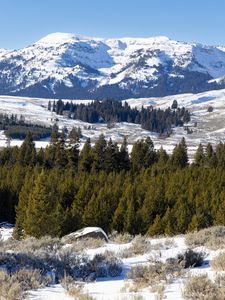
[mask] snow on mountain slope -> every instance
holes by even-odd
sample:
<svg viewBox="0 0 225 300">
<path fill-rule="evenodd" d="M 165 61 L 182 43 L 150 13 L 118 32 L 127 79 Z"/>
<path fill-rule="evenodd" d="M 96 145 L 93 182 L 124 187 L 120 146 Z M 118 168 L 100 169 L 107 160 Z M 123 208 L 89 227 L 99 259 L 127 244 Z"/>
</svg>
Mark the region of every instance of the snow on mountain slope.
<svg viewBox="0 0 225 300">
<path fill-rule="evenodd" d="M 132 38 L 110 39 L 94 38 L 72 34 L 62 33 L 52 33 L 31 45 L 22 49 L 11 51 L 0 50 L 0 93 L 5 94 L 42 97 L 84 99 L 97 98 L 102 99 L 108 97 L 119 99 L 134 97 L 164 96 L 174 94 L 188 92 L 198 92 L 225 87 L 225 83 L 218 83 L 215 79 L 225 76 L 225 48 L 191 44 L 175 41 L 163 36 L 147 38 Z"/>
</svg>

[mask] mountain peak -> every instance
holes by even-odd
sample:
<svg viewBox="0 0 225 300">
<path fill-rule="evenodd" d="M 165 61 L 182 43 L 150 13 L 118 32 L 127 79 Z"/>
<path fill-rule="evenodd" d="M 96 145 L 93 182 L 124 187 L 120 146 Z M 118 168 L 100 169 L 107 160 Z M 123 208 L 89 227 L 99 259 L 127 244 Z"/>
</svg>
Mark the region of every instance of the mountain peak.
<svg viewBox="0 0 225 300">
<path fill-rule="evenodd" d="M 213 47 L 176 41 L 164 36 L 134 38 L 130 37 L 120 38 L 98 38 L 68 33 L 56 32 L 46 36 L 34 44 L 22 49 L 4 53 L 0 51 L 0 93 L 7 94 L 57 98 L 96 98 L 101 99 L 106 97 L 120 99 L 139 97 L 162 96 L 186 92 L 191 93 L 224 87 L 225 65 L 225 52 L 223 47 Z"/>
<path fill-rule="evenodd" d="M 49 34 L 38 41 L 34 44 L 41 44 L 52 45 L 68 43 L 72 43 L 77 40 L 84 39 L 89 39 L 88 37 L 81 35 L 69 33 L 55 32 L 57 33 L 53 33 Z"/>
</svg>

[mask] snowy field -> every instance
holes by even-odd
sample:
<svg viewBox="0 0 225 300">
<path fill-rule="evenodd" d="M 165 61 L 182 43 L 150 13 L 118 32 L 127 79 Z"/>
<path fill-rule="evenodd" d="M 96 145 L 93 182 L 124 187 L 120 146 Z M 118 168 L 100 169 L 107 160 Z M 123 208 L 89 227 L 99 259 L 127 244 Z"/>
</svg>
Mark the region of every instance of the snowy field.
<svg viewBox="0 0 225 300">
<path fill-rule="evenodd" d="M 189 134 L 182 128 L 174 128 L 173 133 L 170 137 L 165 139 L 159 138 L 156 133 L 151 133 L 142 129 L 140 125 L 128 123 L 117 123 L 113 128 L 108 129 L 106 124 L 91 124 L 76 120 L 69 119 L 63 116 L 59 116 L 54 113 L 47 110 L 47 106 L 49 99 L 44 99 L 4 96 L 0 96 L 0 113 L 16 114 L 25 116 L 27 122 L 48 125 L 53 125 L 56 121 L 60 129 L 66 126 L 69 130 L 74 126 L 80 126 L 84 137 L 83 142 L 88 136 L 94 142 L 102 132 L 107 139 L 111 138 L 121 144 L 124 136 L 128 137 L 128 142 L 131 146 L 136 140 L 150 136 L 154 142 L 156 148 L 164 147 L 170 153 L 174 147 L 181 139 L 184 136 L 187 142 L 189 153 L 191 156 L 200 142 L 205 145 L 209 142 L 216 144 L 225 140 L 225 90 L 204 92 L 200 94 L 186 94 L 157 98 L 130 99 L 126 100 L 130 106 L 141 108 L 142 104 L 145 107 L 151 105 L 155 107 L 164 109 L 170 106 L 175 98 L 178 102 L 179 107 L 185 106 L 191 113 L 191 121 L 189 126 L 193 133 Z M 0 132 L 0 147 L 6 147 L 6 141 L 3 132 Z M 50 142 L 48 140 L 36 142 L 37 148 L 44 147 Z M 13 140 L 10 146 L 20 145 L 22 141 Z M 92 100 L 72 100 L 77 103 L 87 103 Z M 213 112 L 208 112 L 207 110 L 209 106 L 213 106 Z M 85 127 L 92 125 L 93 129 L 87 130 Z"/>
<path fill-rule="evenodd" d="M 124 300 L 128 299 L 151 300 L 161 299 L 174 300 L 184 300 L 182 292 L 186 281 L 189 276 L 207 274 L 209 278 L 213 280 L 219 274 L 224 274 L 225 272 L 216 272 L 211 267 L 211 260 L 220 253 L 224 251 L 225 246 L 224 241 L 221 245 L 220 249 L 214 250 L 203 245 L 204 246 L 193 247 L 192 249 L 197 252 L 205 252 L 204 261 L 200 267 L 191 267 L 183 270 L 182 276 L 176 278 L 164 283 L 164 292 L 160 297 L 156 292 L 152 292 L 151 287 L 146 287 L 134 292 L 129 291 L 127 287 L 132 286 L 133 282 L 131 279 L 127 279 L 127 275 L 133 266 L 139 266 L 148 265 L 150 261 L 158 261 L 165 263 L 168 258 L 176 258 L 178 254 L 184 253 L 188 248 L 185 241 L 185 235 L 172 237 L 146 238 L 146 239 L 151 247 L 151 249 L 145 253 L 134 255 L 121 259 L 122 263 L 122 272 L 120 276 L 112 278 L 113 277 L 99 278 L 96 281 L 85 283 L 83 293 L 92 297 L 89 299 L 101 300 Z M 33 300 L 54 300 L 87 299 L 90 298 L 76 298 L 69 296 L 60 284 L 56 284 L 45 288 L 34 291 L 30 291 L 28 295 L 28 299 Z M 110 251 L 120 258 L 120 253 L 132 247 L 132 242 L 126 243 L 118 243 L 110 241 L 108 243 L 104 242 L 101 247 L 93 249 L 87 249 L 83 252 L 92 259 L 97 254 L 103 254 L 107 251 Z M 4 240 L 9 239 L 13 231 L 9 225 L 3 228 L 0 227 L 0 232 L 5 236 Z M 220 233 L 225 230 L 223 227 Z"/>
</svg>

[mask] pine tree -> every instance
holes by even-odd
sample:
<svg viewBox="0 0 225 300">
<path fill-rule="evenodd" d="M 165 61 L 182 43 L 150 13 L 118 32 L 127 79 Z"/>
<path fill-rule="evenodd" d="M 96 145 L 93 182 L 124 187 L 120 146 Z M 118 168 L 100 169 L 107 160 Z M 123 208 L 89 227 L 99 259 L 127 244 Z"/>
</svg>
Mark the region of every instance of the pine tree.
<svg viewBox="0 0 225 300">
<path fill-rule="evenodd" d="M 45 174 L 43 170 L 42 172 L 37 178 L 35 182 L 34 187 L 32 191 L 29 196 L 29 201 L 28 206 L 26 212 L 24 223 L 24 229 L 26 234 L 39 238 L 45 235 L 56 236 L 60 236 L 61 232 L 60 231 L 62 223 L 63 214 L 61 210 L 60 204 L 56 202 L 56 196 L 50 187 L 46 183 L 47 179 Z"/>
<path fill-rule="evenodd" d="M 185 168 L 188 164 L 188 158 L 186 142 L 184 138 L 182 138 L 181 142 L 177 145 L 176 146 L 173 151 L 172 155 L 170 159 L 170 164 L 172 168 Z"/>
<path fill-rule="evenodd" d="M 107 192 L 105 188 L 102 188 L 97 195 L 93 194 L 88 204 L 85 209 L 83 216 L 83 223 L 87 226 L 95 226 L 103 228 L 107 233 L 109 230 L 110 221 L 112 217 L 112 196 L 111 192 Z"/>
<path fill-rule="evenodd" d="M 107 143 L 103 134 L 101 134 L 95 144 L 93 148 L 92 147 L 93 163 L 93 167 L 92 165 L 93 170 L 97 171 L 97 172 L 104 169 L 105 155 L 107 144 Z"/>
<path fill-rule="evenodd" d="M 158 161 L 158 166 L 161 168 L 165 168 L 169 159 L 169 155 L 167 154 L 166 150 L 164 150 L 161 146 L 157 153 Z"/>
<path fill-rule="evenodd" d="M 121 145 L 118 155 L 118 167 L 117 165 L 118 170 L 126 170 L 126 171 L 130 170 L 130 160 L 128 150 L 127 144 L 127 140 L 125 136 L 123 142 Z"/>
<path fill-rule="evenodd" d="M 14 230 L 14 238 L 19 239 L 23 237 L 24 232 L 23 232 L 25 216 L 26 215 L 26 211 L 29 201 L 29 197 L 31 192 L 32 192 L 34 177 L 29 173 L 27 173 L 23 186 L 19 195 L 19 200 L 18 204 L 16 208 L 16 222 Z"/>
<path fill-rule="evenodd" d="M 208 142 L 206 149 L 205 158 L 206 162 L 206 166 L 211 167 L 216 167 L 217 165 L 217 160 L 215 152 L 213 149 L 212 145 L 209 143 Z"/>
<path fill-rule="evenodd" d="M 55 153 L 55 165 L 56 167 L 64 169 L 66 166 L 68 162 L 66 149 L 65 138 L 64 134 L 62 133 L 60 138 L 56 144 Z"/>
<path fill-rule="evenodd" d="M 24 166 L 33 165 L 31 166 L 35 165 L 36 161 L 36 151 L 35 146 L 31 132 L 29 132 L 26 136 L 26 137 L 20 148 L 19 153 L 19 157 L 18 159 L 20 164 Z"/>
<path fill-rule="evenodd" d="M 51 111 L 52 109 L 52 105 L 50 100 L 48 103 L 48 110 Z"/>
<path fill-rule="evenodd" d="M 151 225 L 150 226 L 148 230 L 147 234 L 151 236 L 157 235 L 161 235 L 164 234 L 164 229 L 165 227 L 161 218 L 158 214 L 155 219 L 153 224 Z"/>
<path fill-rule="evenodd" d="M 129 233 L 134 234 L 138 231 L 137 228 L 138 224 L 137 223 L 137 209 L 138 211 L 137 198 L 136 193 L 134 185 L 129 184 L 126 189 L 125 194 L 125 195 L 127 199 L 127 205 L 126 203 L 127 208 L 125 214 L 124 227 L 124 231 Z"/>
<path fill-rule="evenodd" d="M 110 139 L 105 150 L 104 164 L 103 168 L 108 172 L 110 172 L 114 171 L 118 169 L 118 165 L 119 151 L 117 144 L 112 142 L 112 140 Z"/>
<path fill-rule="evenodd" d="M 178 108 L 178 104 L 177 100 L 173 100 L 173 102 L 171 106 L 172 109 L 177 109 Z"/>
<path fill-rule="evenodd" d="M 195 164 L 199 166 L 203 166 L 205 162 L 206 157 L 205 159 L 204 149 L 202 145 L 203 144 L 199 144 L 199 145 L 195 154 Z"/>
<path fill-rule="evenodd" d="M 90 172 L 92 167 L 93 159 L 92 153 L 91 142 L 90 138 L 88 138 L 85 143 L 80 153 L 79 162 L 79 171 L 84 172 Z"/>
</svg>

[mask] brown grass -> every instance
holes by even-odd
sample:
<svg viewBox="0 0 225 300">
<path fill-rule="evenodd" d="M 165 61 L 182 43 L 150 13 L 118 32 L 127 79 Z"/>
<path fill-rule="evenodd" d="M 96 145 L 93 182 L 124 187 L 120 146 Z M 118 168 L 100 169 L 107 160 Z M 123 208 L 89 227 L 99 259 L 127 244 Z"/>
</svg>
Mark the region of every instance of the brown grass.
<svg viewBox="0 0 225 300">
<path fill-rule="evenodd" d="M 217 255 L 217 256 L 213 258 L 210 264 L 213 270 L 216 271 L 225 271 L 225 252 L 222 252 Z"/>
<path fill-rule="evenodd" d="M 204 246 L 210 249 L 214 250 L 221 249 L 225 247 L 225 226 L 216 226 L 204 229 L 197 232 L 190 233 L 186 235 L 185 241 L 188 246 L 193 247 Z"/>
<path fill-rule="evenodd" d="M 207 275 L 201 275 L 197 276 L 191 276 L 186 282 L 184 286 L 183 292 L 183 296 L 185 299 L 196 300 L 225 300 L 224 295 L 222 291 L 218 285 L 210 280 Z"/>
</svg>

